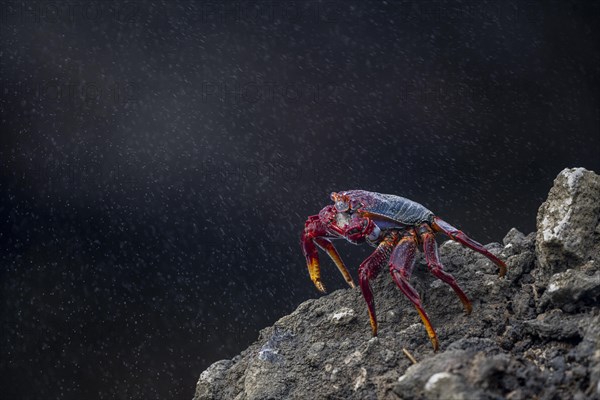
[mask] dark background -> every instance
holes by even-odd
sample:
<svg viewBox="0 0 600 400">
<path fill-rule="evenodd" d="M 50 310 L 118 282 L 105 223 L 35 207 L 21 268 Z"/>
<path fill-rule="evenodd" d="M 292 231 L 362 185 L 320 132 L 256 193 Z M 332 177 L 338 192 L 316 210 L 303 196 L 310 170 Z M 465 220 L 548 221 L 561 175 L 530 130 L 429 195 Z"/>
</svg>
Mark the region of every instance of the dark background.
<svg viewBox="0 0 600 400">
<path fill-rule="evenodd" d="M 579 165 L 600 172 L 599 95 L 599 7 L 597 2 L 294 1 L 204 2 L 70 1 L 2 2 L 0 28 L 1 116 L 0 157 L 0 382 L 2 399 L 190 399 L 199 373 L 214 361 L 232 357 L 258 337 L 258 331 L 318 294 L 309 280 L 298 240 L 306 217 L 328 204 L 330 191 L 356 188 L 397 194 L 419 201 L 481 242 L 499 241 L 512 226 L 526 233 L 535 229 L 535 214 L 560 169 Z M 339 248 L 353 271 L 370 250 L 341 243 Z M 343 287 L 343 281 L 329 260 L 322 257 L 325 283 L 332 289 Z"/>
</svg>

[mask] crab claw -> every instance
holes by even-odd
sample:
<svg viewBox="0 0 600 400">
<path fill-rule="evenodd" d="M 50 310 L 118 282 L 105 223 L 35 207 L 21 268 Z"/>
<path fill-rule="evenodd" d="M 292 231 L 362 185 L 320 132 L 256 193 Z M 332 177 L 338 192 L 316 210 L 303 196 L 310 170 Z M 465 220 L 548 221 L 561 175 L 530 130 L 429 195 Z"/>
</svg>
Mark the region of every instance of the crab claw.
<svg viewBox="0 0 600 400">
<path fill-rule="evenodd" d="M 376 225 L 370 218 L 362 216 L 360 213 L 352 212 L 338 211 L 345 208 L 344 204 L 341 206 L 337 205 L 325 207 L 319 214 L 319 220 L 324 226 L 326 233 L 331 237 L 342 238 L 354 244 L 358 244 L 364 242 L 376 229 Z"/>
<path fill-rule="evenodd" d="M 306 222 L 304 230 L 301 237 L 301 244 L 306 260 L 307 265 L 311 279 L 318 290 L 325 293 L 326 289 L 321 279 L 319 257 L 317 247 L 320 248 L 328 254 L 350 287 L 354 288 L 355 284 L 348 270 L 334 246 L 328 238 L 334 238 L 338 237 L 338 232 L 328 230 L 334 225 L 335 218 L 340 215 L 332 206 L 325 207 L 318 215 L 310 216 Z"/>
</svg>

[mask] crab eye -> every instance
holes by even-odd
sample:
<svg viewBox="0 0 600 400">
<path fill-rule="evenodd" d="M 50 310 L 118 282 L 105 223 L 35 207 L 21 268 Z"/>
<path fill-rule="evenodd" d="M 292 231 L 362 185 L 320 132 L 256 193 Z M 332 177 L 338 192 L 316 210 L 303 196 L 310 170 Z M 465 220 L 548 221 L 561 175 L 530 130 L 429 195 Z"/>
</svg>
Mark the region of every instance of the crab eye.
<svg viewBox="0 0 600 400">
<path fill-rule="evenodd" d="M 356 200 L 353 200 L 350 205 L 352 210 L 356 210 L 364 206 L 362 203 Z"/>
<path fill-rule="evenodd" d="M 335 202 L 335 207 L 338 212 L 345 212 L 349 210 L 349 205 L 347 202 L 340 200 Z"/>
</svg>

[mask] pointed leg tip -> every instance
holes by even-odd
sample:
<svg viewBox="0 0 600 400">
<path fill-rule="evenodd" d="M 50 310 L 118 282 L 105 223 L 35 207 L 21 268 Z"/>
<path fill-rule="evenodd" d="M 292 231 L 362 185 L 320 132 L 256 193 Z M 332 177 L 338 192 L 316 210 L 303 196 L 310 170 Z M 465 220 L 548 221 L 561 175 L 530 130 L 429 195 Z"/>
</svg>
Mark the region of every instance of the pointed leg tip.
<svg viewBox="0 0 600 400">
<path fill-rule="evenodd" d="M 467 299 L 463 304 L 466 316 L 472 313 L 473 307 L 470 301 Z"/>
<path fill-rule="evenodd" d="M 378 328 L 377 323 L 372 320 L 374 319 L 371 319 L 370 324 L 371 322 L 372 337 L 377 337 L 378 333 Z"/>
<path fill-rule="evenodd" d="M 315 281 L 314 283 L 318 291 L 325 294 L 326 293 L 327 293 L 325 286 L 319 281 Z"/>
<path fill-rule="evenodd" d="M 437 352 L 439 349 L 439 343 L 436 333 L 435 335 L 435 332 L 433 336 L 430 336 L 430 340 L 432 344 L 433 350 L 435 352 Z"/>
<path fill-rule="evenodd" d="M 503 265 L 499 266 L 500 269 L 499 274 L 499 278 L 504 278 L 507 272 L 507 268 L 505 264 L 501 264 Z"/>
</svg>

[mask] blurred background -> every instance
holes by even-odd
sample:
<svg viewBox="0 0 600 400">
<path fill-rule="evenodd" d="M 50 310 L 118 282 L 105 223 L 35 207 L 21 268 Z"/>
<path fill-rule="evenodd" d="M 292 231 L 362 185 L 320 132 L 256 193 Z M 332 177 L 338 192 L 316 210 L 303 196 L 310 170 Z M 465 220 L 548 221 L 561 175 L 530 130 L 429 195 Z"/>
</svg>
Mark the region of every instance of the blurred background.
<svg viewBox="0 0 600 400">
<path fill-rule="evenodd" d="M 298 240 L 305 220 L 328 203 L 331 190 L 361 189 L 397 194 L 416 200 L 481 242 L 500 241 L 512 226 L 528 234 L 535 229 L 535 215 L 560 169 L 580 166 L 600 172 L 599 3 L 590 1 L 260 1 L 43 1 L 2 1 L 0 12 L 0 382 L 4 399 L 191 399 L 198 375 L 215 360 L 233 357 L 257 338 L 258 332 L 318 293 L 309 279 Z M 353 272 L 371 249 L 340 242 L 339 250 Z M 324 280 L 331 291 L 345 285 L 331 261 L 322 257 Z"/>
</svg>

